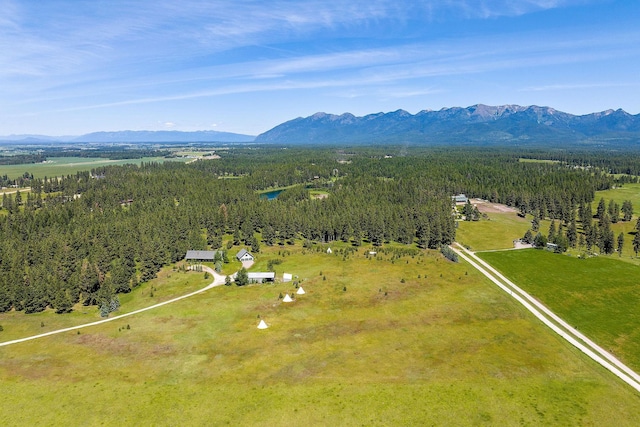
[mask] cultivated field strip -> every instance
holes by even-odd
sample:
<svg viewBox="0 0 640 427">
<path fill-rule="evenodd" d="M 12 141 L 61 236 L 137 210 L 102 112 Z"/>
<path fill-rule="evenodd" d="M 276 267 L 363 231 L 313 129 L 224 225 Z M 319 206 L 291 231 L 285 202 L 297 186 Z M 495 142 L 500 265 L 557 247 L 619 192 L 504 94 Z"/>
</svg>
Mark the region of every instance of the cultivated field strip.
<svg viewBox="0 0 640 427">
<path fill-rule="evenodd" d="M 459 256 L 470 264 L 520 303 L 546 325 L 559 335 L 595 361 L 613 373 L 640 393 L 640 376 L 634 371 L 581 333 L 576 330 L 542 304 L 501 274 L 490 265 L 478 257 L 474 253 L 455 243 L 455 247 L 451 247 Z"/>
</svg>

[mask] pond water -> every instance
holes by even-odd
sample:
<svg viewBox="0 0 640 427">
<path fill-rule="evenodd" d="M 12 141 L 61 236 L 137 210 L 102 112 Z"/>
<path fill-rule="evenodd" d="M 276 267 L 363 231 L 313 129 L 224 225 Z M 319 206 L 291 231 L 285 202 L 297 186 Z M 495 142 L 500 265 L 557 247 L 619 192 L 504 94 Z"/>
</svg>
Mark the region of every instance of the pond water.
<svg viewBox="0 0 640 427">
<path fill-rule="evenodd" d="M 283 190 L 275 190 L 264 193 L 263 192 L 260 196 L 260 198 L 265 198 L 268 200 L 275 200 L 282 191 L 285 191 Z"/>
</svg>

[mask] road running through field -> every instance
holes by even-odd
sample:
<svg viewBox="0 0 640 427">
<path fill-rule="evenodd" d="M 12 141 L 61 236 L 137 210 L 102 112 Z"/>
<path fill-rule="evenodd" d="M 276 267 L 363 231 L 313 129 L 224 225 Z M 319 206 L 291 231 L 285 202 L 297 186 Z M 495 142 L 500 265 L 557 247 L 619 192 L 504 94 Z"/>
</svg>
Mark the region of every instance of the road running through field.
<svg viewBox="0 0 640 427">
<path fill-rule="evenodd" d="M 101 320 L 71 327 L 65 328 L 27 337 L 4 342 L 0 343 L 0 347 L 16 344 L 40 338 L 93 326 L 117 320 L 147 311 L 191 297 L 206 291 L 214 287 L 222 285 L 225 283 L 225 276 L 218 274 L 212 269 L 206 266 L 202 266 L 203 271 L 210 273 L 214 279 L 212 283 L 205 287 L 199 290 L 147 307 L 123 314 Z"/>
<path fill-rule="evenodd" d="M 640 393 L 640 376 L 630 368 L 582 334 L 576 330 L 542 304 L 497 271 L 493 267 L 456 242 L 450 248 L 499 287 L 519 302 L 547 326 L 592 359 L 613 373 Z"/>
</svg>

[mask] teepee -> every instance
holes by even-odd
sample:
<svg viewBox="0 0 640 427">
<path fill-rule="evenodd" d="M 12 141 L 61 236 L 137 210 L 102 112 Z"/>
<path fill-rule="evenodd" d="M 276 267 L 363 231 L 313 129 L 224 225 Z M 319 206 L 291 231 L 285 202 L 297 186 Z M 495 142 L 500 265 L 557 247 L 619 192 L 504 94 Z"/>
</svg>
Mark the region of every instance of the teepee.
<svg viewBox="0 0 640 427">
<path fill-rule="evenodd" d="M 258 326 L 256 327 L 259 329 L 267 329 L 268 327 L 268 325 L 263 321 L 265 320 L 261 320 Z"/>
<path fill-rule="evenodd" d="M 299 295 L 305 294 L 305 292 L 303 288 L 301 287 L 299 287 L 296 293 Z"/>
<path fill-rule="evenodd" d="M 294 300 L 289 296 L 288 292 L 283 299 L 282 301 L 285 302 L 291 302 Z"/>
</svg>

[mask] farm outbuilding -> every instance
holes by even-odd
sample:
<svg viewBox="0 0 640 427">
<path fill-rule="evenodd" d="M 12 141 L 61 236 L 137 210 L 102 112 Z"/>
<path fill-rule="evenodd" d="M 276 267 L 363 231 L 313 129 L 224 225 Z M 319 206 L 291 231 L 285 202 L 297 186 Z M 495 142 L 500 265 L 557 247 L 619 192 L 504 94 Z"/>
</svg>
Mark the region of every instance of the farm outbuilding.
<svg viewBox="0 0 640 427">
<path fill-rule="evenodd" d="M 195 250 L 188 250 L 185 257 L 185 261 L 209 262 L 213 262 L 217 251 Z"/>
<path fill-rule="evenodd" d="M 266 281 L 270 281 L 271 282 L 275 280 L 275 272 L 249 272 L 248 275 L 249 282 L 260 283 L 262 283 Z"/>
<path fill-rule="evenodd" d="M 457 194 L 459 195 L 452 196 L 452 199 L 455 204 L 465 204 L 467 203 L 469 199 L 468 198 L 465 194 Z"/>
</svg>

